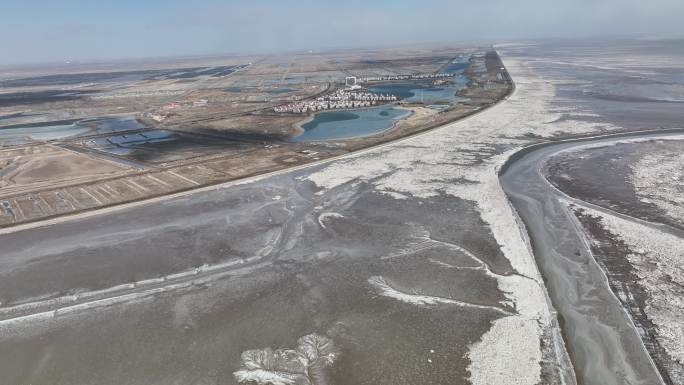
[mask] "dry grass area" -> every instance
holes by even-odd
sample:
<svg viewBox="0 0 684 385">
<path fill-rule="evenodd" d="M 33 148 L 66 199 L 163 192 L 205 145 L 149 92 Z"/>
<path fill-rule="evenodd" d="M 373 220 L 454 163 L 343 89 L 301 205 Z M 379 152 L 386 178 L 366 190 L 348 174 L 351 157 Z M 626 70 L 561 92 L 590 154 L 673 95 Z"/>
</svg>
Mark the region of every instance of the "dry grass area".
<svg viewBox="0 0 684 385">
<path fill-rule="evenodd" d="M 89 181 L 107 176 L 122 175 L 131 172 L 130 168 L 122 166 L 112 162 L 77 153 L 46 144 L 5 150 L 0 150 L 0 171 L 2 175 L 0 182 L 0 195 L 5 196 L 35 189 Z"/>
</svg>

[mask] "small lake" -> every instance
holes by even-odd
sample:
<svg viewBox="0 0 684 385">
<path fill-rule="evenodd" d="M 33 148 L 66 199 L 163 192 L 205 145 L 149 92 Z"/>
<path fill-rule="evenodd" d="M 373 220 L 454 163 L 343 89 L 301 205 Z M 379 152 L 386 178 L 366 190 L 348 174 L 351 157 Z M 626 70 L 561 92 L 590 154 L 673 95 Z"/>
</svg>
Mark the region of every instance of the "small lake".
<svg viewBox="0 0 684 385">
<path fill-rule="evenodd" d="M 452 103 L 461 99 L 455 94 L 466 86 L 467 80 L 463 75 L 458 75 L 450 79 L 451 84 L 447 84 L 438 86 L 433 86 L 431 80 L 406 81 L 377 84 L 369 87 L 369 91 L 376 93 L 388 94 L 392 94 L 407 102 L 431 104 L 440 103 Z"/>
<path fill-rule="evenodd" d="M 80 135 L 91 130 L 86 127 L 81 127 L 75 124 L 51 124 L 47 123 L 44 125 L 28 125 L 24 127 L 0 128 L 0 142 L 7 144 L 19 144 L 25 142 L 25 140 L 49 140 L 60 139 Z"/>
<path fill-rule="evenodd" d="M 451 62 L 443 68 L 440 72 L 447 73 L 460 73 L 467 68 L 470 64 L 470 56 L 463 56 Z"/>
<path fill-rule="evenodd" d="M 467 79 L 462 73 L 470 64 L 470 56 L 466 55 L 447 63 L 439 72 L 452 74 L 456 75 L 448 79 L 451 83 L 434 86 L 433 81 L 429 79 L 423 79 L 407 81 L 395 81 L 376 84 L 368 88 L 370 92 L 388 94 L 392 94 L 407 102 L 414 103 L 434 104 L 445 103 L 454 103 L 462 99 L 455 94 L 466 87 Z"/>
<path fill-rule="evenodd" d="M 70 121 L 50 122 L 26 124 L 25 126 L 19 125 L 15 125 L 4 127 L 0 127 L 0 144 L 9 145 L 21 144 L 32 141 L 45 141 L 62 139 L 97 133 L 98 134 L 141 129 L 145 127 L 134 118 L 130 117 L 108 117 L 77 121 Z"/>
<path fill-rule="evenodd" d="M 306 131 L 292 140 L 296 142 L 343 139 L 373 135 L 384 131 L 391 128 L 395 122 L 411 115 L 411 111 L 390 106 L 381 106 L 361 110 L 343 111 L 329 111 L 317 113 L 311 121 L 301 126 Z"/>
</svg>

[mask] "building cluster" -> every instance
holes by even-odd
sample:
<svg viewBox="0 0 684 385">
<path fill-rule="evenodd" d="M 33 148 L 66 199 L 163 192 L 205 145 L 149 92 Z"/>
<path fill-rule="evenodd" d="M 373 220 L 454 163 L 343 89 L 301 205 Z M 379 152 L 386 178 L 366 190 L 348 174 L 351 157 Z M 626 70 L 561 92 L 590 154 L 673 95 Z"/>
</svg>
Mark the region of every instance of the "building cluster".
<svg viewBox="0 0 684 385">
<path fill-rule="evenodd" d="M 314 100 L 305 101 L 273 107 L 275 112 L 284 113 L 306 113 L 312 111 L 319 111 L 323 110 L 367 107 L 382 103 L 390 102 L 399 100 L 395 95 L 387 94 L 373 93 L 356 89 L 347 89 L 343 90 L 339 90 L 333 93 L 319 97 Z"/>
<path fill-rule="evenodd" d="M 433 73 L 431 74 L 419 74 L 397 75 L 380 76 L 372 77 L 368 77 L 364 78 L 364 82 L 377 81 L 383 81 L 406 80 L 431 79 L 437 79 L 453 77 L 456 75 L 453 73 Z"/>
</svg>

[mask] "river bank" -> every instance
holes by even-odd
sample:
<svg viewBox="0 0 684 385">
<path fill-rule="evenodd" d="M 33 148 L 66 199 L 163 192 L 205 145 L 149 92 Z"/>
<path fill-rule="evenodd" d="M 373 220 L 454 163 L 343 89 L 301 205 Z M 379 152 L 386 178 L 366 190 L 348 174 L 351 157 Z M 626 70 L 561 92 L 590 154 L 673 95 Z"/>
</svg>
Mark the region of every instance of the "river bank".
<svg viewBox="0 0 684 385">
<path fill-rule="evenodd" d="M 543 163 L 550 157 L 557 153 L 579 147 L 654 138 L 665 138 L 684 133 L 684 130 L 668 130 L 644 131 L 595 136 L 532 145 L 513 154 L 499 169 L 499 176 L 503 187 L 524 223 L 525 231 L 529 234 L 537 262 L 547 285 L 554 308 L 558 310 L 564 338 L 579 380 L 584 383 L 620 384 L 627 383 L 664 383 L 643 343 L 632 320 L 608 285 L 608 280 L 592 254 L 582 232 L 569 217 L 563 199 L 569 198 L 550 185 L 541 171 Z"/>
</svg>

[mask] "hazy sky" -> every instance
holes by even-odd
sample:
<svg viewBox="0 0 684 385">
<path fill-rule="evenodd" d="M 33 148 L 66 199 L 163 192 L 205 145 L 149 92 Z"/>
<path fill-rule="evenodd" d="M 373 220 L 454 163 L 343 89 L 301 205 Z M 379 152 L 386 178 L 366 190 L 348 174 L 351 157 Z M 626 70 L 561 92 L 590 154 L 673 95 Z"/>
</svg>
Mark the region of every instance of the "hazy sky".
<svg viewBox="0 0 684 385">
<path fill-rule="evenodd" d="M 298 1 L 138 0 L 63 1 L 1 0 L 0 5 L 0 64 L 78 60 L 106 60 L 137 57 L 281 51 L 288 50 L 479 40 L 484 41 L 498 41 L 522 38 L 559 37 L 653 33 L 684 35 L 684 0 L 427 0 L 417 1 L 395 0 Z"/>
</svg>

